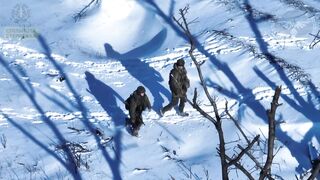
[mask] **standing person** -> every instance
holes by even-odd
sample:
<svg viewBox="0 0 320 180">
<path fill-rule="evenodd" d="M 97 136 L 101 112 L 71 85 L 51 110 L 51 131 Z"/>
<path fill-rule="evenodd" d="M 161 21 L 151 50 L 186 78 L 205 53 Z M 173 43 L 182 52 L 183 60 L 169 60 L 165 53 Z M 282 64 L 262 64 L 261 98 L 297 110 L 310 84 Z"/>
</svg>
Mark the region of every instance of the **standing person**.
<svg viewBox="0 0 320 180">
<path fill-rule="evenodd" d="M 179 110 L 178 114 L 182 116 L 188 116 L 188 114 L 183 111 L 185 106 L 186 98 L 186 94 L 187 90 L 190 86 L 190 82 L 187 76 L 187 72 L 184 66 L 185 62 L 183 59 L 179 59 L 174 65 L 174 66 L 170 73 L 169 82 L 170 89 L 172 94 L 172 98 L 170 103 L 166 106 L 160 110 L 160 114 L 162 117 L 165 112 L 170 110 L 178 104 L 178 103 L 180 99 Z"/>
<path fill-rule="evenodd" d="M 139 86 L 130 96 L 125 102 L 125 106 L 128 111 L 129 109 L 129 114 L 130 118 L 128 123 L 131 125 L 132 135 L 137 136 L 138 136 L 138 132 L 142 124 L 144 124 L 143 121 L 142 116 L 142 112 L 147 108 L 148 108 L 150 112 L 151 108 L 150 102 L 146 94 L 145 93 L 146 91 L 144 87 L 143 86 Z"/>
</svg>

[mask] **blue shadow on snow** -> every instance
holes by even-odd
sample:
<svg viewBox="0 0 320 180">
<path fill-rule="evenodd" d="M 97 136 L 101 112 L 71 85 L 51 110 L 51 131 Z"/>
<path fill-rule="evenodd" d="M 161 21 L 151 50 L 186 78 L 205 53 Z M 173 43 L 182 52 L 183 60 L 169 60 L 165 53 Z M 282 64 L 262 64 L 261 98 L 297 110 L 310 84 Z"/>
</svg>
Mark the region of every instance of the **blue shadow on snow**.
<svg viewBox="0 0 320 180">
<path fill-rule="evenodd" d="M 145 44 L 126 53 L 122 54 L 113 49 L 111 45 L 107 43 L 104 45 L 107 57 L 111 58 L 118 59 L 132 77 L 133 77 L 145 86 L 151 93 L 154 98 L 153 107 L 156 111 L 161 108 L 164 102 L 164 98 L 160 95 L 162 94 L 168 98 L 172 97 L 170 93 L 166 88 L 162 86 L 161 82 L 163 81 L 161 74 L 147 63 L 141 60 L 141 57 L 151 54 L 161 47 L 162 44 L 166 38 L 168 30 L 164 29 L 161 31 L 148 42 Z"/>
</svg>

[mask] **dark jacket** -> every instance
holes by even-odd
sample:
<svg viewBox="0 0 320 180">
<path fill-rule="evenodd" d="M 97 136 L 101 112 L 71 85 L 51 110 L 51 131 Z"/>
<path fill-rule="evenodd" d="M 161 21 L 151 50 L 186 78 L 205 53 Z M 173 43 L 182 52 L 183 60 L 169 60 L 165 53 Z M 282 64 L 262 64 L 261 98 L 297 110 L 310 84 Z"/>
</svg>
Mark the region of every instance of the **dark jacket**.
<svg viewBox="0 0 320 180">
<path fill-rule="evenodd" d="M 141 96 L 135 91 L 134 91 L 126 101 L 125 103 L 128 108 L 130 117 L 132 121 L 135 121 L 138 114 L 139 117 L 141 114 L 146 108 L 151 109 L 151 105 L 147 95 Z"/>
<path fill-rule="evenodd" d="M 187 72 L 185 68 L 184 67 L 181 69 L 178 68 L 176 63 L 175 63 L 173 68 L 170 73 L 169 82 L 170 90 L 172 91 L 173 95 L 173 96 L 180 97 L 185 97 L 186 95 L 187 90 L 190 86 L 190 82 L 187 76 Z"/>
</svg>

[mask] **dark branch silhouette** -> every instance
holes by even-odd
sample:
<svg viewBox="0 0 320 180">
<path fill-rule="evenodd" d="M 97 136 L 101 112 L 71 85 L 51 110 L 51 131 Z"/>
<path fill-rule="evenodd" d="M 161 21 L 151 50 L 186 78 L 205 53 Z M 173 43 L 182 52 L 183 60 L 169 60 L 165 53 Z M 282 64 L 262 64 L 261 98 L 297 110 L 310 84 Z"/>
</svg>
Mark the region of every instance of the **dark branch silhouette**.
<svg viewBox="0 0 320 180">
<path fill-rule="evenodd" d="M 281 105 L 278 102 L 281 92 L 281 86 L 276 88 L 275 92 L 271 105 L 271 109 L 267 110 L 268 119 L 269 123 L 268 138 L 268 150 L 267 159 L 263 168 L 260 173 L 260 175 L 259 180 L 263 180 L 268 174 L 271 174 L 271 169 L 272 163 L 274 156 L 274 147 L 275 135 L 276 123 L 275 116 L 277 108 Z"/>
<path fill-rule="evenodd" d="M 99 5 L 100 2 L 101 4 L 101 0 L 91 0 L 91 2 L 84 7 L 80 12 L 76 13 L 73 17 L 75 22 L 79 21 L 81 19 L 85 16 L 86 16 L 87 13 L 91 6 L 95 5 Z"/>
<path fill-rule="evenodd" d="M 314 37 L 314 38 L 310 44 L 309 47 L 311 49 L 313 49 L 315 45 L 316 46 L 320 41 L 320 30 L 319 30 L 316 35 L 314 35 L 310 33 L 310 35 Z"/>
</svg>

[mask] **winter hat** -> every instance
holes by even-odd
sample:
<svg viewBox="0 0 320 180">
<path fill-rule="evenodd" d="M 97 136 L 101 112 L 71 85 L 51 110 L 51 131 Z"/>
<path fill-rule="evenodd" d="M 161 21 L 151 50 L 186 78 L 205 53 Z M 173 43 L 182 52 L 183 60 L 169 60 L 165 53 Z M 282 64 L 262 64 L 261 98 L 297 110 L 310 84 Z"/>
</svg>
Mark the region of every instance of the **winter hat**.
<svg viewBox="0 0 320 180">
<path fill-rule="evenodd" d="M 180 60 L 177 60 L 176 64 L 179 66 L 184 66 L 185 62 L 183 59 L 178 59 Z"/>
<path fill-rule="evenodd" d="M 136 91 L 137 91 L 138 94 L 145 93 L 146 90 L 145 89 L 143 86 L 139 86 Z"/>
</svg>

